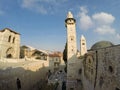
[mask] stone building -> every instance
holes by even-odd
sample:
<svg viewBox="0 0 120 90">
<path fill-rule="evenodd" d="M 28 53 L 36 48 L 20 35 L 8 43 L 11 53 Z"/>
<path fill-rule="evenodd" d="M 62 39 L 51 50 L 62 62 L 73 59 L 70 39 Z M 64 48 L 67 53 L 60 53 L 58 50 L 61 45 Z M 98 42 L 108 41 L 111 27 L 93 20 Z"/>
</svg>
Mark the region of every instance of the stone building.
<svg viewBox="0 0 120 90">
<path fill-rule="evenodd" d="M 9 58 L 18 59 L 19 58 L 20 48 L 20 34 L 8 28 L 6 28 L 0 31 L 0 59 L 5 58 Z"/>
<path fill-rule="evenodd" d="M 77 54 L 76 49 L 77 51 L 76 42 L 76 37 L 75 20 L 71 12 L 68 12 L 67 18 L 65 21 L 65 25 L 67 29 L 67 81 L 66 86 L 67 84 L 67 90 L 120 90 L 120 52 L 120 45 L 115 45 L 108 41 L 101 41 L 96 43 L 92 46 L 90 50 L 87 50 L 86 40 L 84 36 L 82 34 L 80 41 L 80 55 L 78 58 Z"/>
<path fill-rule="evenodd" d="M 67 86 L 67 90 L 80 90 L 79 88 L 80 84 L 81 76 L 80 78 L 81 70 L 82 67 L 81 62 L 82 60 L 78 58 L 77 46 L 76 37 L 76 21 L 73 16 L 71 12 L 68 12 L 67 17 L 66 21 L 65 19 L 65 24 L 67 31 L 67 84 L 66 84 Z M 85 53 L 87 53 L 86 42 L 86 40 L 84 36 L 82 34 L 80 41 L 81 39 L 81 44 L 80 48 L 81 50 L 80 52 L 80 56 L 84 56 Z"/>
<path fill-rule="evenodd" d="M 63 60 L 63 56 L 61 52 L 56 52 L 49 54 L 49 65 L 53 72 L 54 71 L 62 70 L 64 68 L 61 66 L 65 66 L 65 64 Z"/>
<path fill-rule="evenodd" d="M 84 70 L 83 73 L 83 79 L 82 77 L 83 84 L 84 90 L 120 90 L 120 54 L 119 56 L 120 50 L 120 45 L 114 45 L 110 42 L 106 41 L 100 41 L 102 42 L 98 42 L 92 46 L 88 53 L 85 56 L 85 58 L 83 62 L 84 66 L 83 69 Z"/>
<path fill-rule="evenodd" d="M 84 36 L 82 35 L 81 34 L 80 43 L 80 55 L 83 56 L 86 52 L 87 54 L 87 51 L 86 40 Z"/>
<path fill-rule="evenodd" d="M 20 57 L 23 58 L 30 59 L 43 60 L 48 60 L 49 54 L 48 56 L 48 52 L 41 50 L 36 49 L 30 46 L 24 46 L 26 45 L 22 46 L 21 45 L 20 52 Z"/>
</svg>

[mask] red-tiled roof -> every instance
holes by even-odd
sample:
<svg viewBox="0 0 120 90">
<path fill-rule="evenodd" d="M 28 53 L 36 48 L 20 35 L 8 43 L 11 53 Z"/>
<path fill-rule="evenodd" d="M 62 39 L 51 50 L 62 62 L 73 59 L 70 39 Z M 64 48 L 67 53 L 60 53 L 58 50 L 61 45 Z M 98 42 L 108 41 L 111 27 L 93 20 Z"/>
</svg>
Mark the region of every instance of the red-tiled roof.
<svg viewBox="0 0 120 90">
<path fill-rule="evenodd" d="M 50 57 L 60 57 L 60 55 L 54 54 L 49 54 Z"/>
<path fill-rule="evenodd" d="M 49 54 L 50 57 L 61 57 L 63 55 L 60 53 L 52 53 L 54 54 Z"/>
<path fill-rule="evenodd" d="M 20 36 L 20 33 L 18 33 L 8 28 L 4 28 L 3 30 L 0 30 L 0 32 L 4 32 L 5 30 L 9 30 L 11 32 L 16 33 L 14 34 L 19 34 Z"/>
</svg>

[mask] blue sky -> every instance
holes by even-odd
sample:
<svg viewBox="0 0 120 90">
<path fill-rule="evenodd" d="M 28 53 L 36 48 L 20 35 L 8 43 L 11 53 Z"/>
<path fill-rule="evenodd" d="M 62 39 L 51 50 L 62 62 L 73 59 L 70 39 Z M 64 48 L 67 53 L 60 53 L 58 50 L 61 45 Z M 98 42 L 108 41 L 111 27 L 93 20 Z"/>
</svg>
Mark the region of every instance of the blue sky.
<svg viewBox="0 0 120 90">
<path fill-rule="evenodd" d="M 0 30 L 1 30 L 7 27 L 20 33 L 21 35 L 21 45 L 29 45 L 36 48 L 41 49 L 48 50 L 52 50 L 63 51 L 66 41 L 66 30 L 64 21 L 66 18 L 67 12 L 70 11 L 72 12 L 77 22 L 76 23 L 77 40 L 78 48 L 79 50 L 80 44 L 79 45 L 80 37 L 82 34 L 86 37 L 87 41 L 87 47 L 89 48 L 96 42 L 103 40 L 111 41 L 115 44 L 119 44 L 120 42 L 120 11 L 119 13 L 120 5 L 120 0 L 0 0 Z"/>
</svg>

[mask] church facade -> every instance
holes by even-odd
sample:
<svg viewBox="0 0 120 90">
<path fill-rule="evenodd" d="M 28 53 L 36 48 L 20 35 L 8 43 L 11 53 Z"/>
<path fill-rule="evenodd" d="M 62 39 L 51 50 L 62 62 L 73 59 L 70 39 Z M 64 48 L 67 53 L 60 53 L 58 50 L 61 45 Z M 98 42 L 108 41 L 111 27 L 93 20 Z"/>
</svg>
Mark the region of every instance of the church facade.
<svg viewBox="0 0 120 90">
<path fill-rule="evenodd" d="M 20 47 L 20 34 L 8 28 L 6 28 L 0 31 L 0 59 L 5 58 L 19 59 Z"/>
</svg>

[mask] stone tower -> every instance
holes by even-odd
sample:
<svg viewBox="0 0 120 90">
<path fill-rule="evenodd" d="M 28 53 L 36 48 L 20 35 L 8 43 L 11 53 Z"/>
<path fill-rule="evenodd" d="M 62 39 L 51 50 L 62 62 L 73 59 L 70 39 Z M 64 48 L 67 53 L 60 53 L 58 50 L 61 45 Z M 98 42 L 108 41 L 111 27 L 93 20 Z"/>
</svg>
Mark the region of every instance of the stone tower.
<svg viewBox="0 0 120 90">
<path fill-rule="evenodd" d="M 80 39 L 80 54 L 81 56 L 85 54 L 86 53 L 87 53 L 86 40 L 84 36 L 82 35 Z"/>
<path fill-rule="evenodd" d="M 65 25 L 67 30 L 67 78 L 66 87 L 67 85 L 66 90 L 73 90 L 75 86 L 76 80 L 76 69 L 75 71 L 76 65 L 73 64 L 76 62 L 77 58 L 77 51 L 76 36 L 76 21 L 73 16 L 71 12 L 68 12 L 67 17 L 65 21 Z"/>
<path fill-rule="evenodd" d="M 76 55 L 77 51 L 76 37 L 76 21 L 73 16 L 71 12 L 68 12 L 67 17 L 65 21 L 65 25 L 67 30 L 67 59 L 68 61 L 71 57 L 72 59 L 72 56 Z"/>
</svg>

